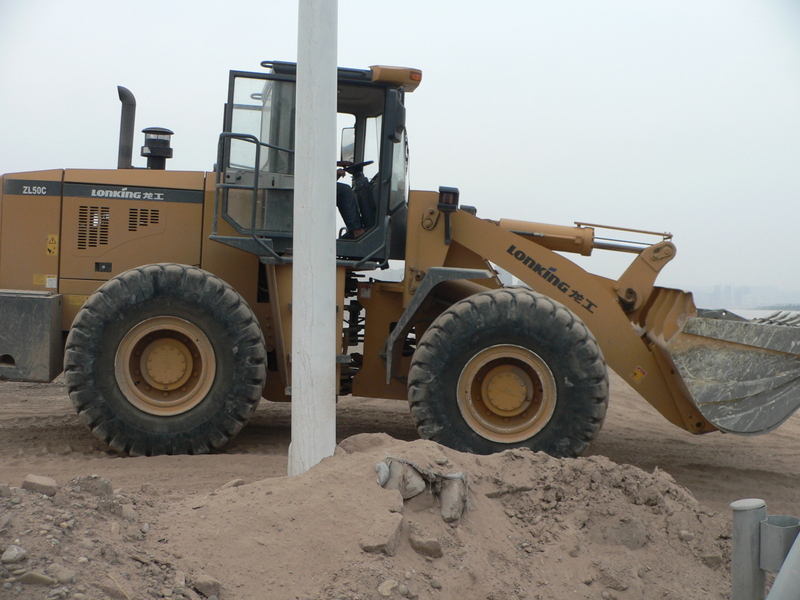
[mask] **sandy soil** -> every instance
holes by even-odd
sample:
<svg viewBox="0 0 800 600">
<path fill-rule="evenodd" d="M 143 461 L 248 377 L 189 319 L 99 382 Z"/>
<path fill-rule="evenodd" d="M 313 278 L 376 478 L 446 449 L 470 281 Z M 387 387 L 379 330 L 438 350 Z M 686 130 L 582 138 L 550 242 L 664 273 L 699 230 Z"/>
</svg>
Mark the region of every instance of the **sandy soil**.
<svg viewBox="0 0 800 600">
<path fill-rule="evenodd" d="M 669 424 L 619 379 L 612 375 L 612 395 L 606 424 L 585 458 L 569 463 L 530 453 L 470 457 L 418 439 L 404 402 L 342 398 L 337 409 L 338 439 L 367 439 L 366 447 L 327 460 L 301 478 L 286 478 L 291 413 L 289 405 L 263 402 L 250 424 L 224 451 L 204 456 L 133 458 L 119 456 L 93 437 L 74 412 L 61 381 L 50 385 L 0 382 L 0 484 L 6 484 L 16 501 L 0 507 L 0 514 L 18 515 L 0 536 L 0 552 L 17 540 L 29 546 L 31 568 L 70 567 L 80 574 L 63 587 L 44 590 L 13 581 L 0 591 L 22 598 L 128 598 L 148 597 L 201 598 L 219 594 L 220 598 L 488 598 L 589 598 L 626 600 L 636 598 L 727 598 L 729 593 L 729 503 L 751 496 L 766 499 L 770 514 L 800 515 L 800 417 L 793 417 L 775 433 L 749 438 L 714 433 L 697 438 Z M 405 453 L 427 465 L 472 472 L 471 511 L 457 529 L 442 524 L 434 505 L 408 508 L 394 496 L 375 495 L 375 461 Z M 430 558 L 403 546 L 395 553 L 371 554 L 343 539 L 343 531 L 364 538 L 359 526 L 391 523 L 398 512 L 404 540 L 420 527 L 445 547 L 444 558 Z M 52 498 L 18 489 L 29 474 L 54 478 L 60 489 Z M 110 481 L 115 494 L 87 495 L 85 477 L 93 474 Z M 99 548 L 97 556 L 77 557 L 82 550 L 61 551 L 78 538 Z M 43 523 L 61 521 L 66 535 L 60 545 Z M 694 591 L 674 589 L 677 575 L 698 585 Z M 271 548 L 269 566 L 253 554 Z M 121 510 L 126 504 L 137 508 L 134 519 Z M 219 587 L 203 587 L 204 576 Z M 515 528 L 527 536 L 513 541 Z M 530 564 L 533 559 L 542 561 L 539 571 Z M 666 560 L 663 548 L 675 546 Z M 519 483 L 521 466 L 528 479 Z M 609 530 L 624 537 L 609 539 Z M 555 563 L 545 568 L 545 556 Z M 88 570 L 82 576 L 77 561 Z"/>
<path fill-rule="evenodd" d="M 288 446 L 290 439 L 290 406 L 262 401 L 252 421 L 220 454 L 192 457 L 127 458 L 118 456 L 89 432 L 76 415 L 60 380 L 50 385 L 0 382 L 0 482 L 18 482 L 30 473 L 60 478 L 96 472 L 113 480 L 115 485 L 132 488 L 148 482 L 157 488 L 193 492 L 212 490 L 236 477 L 248 481 L 286 475 Z M 669 423 L 612 372 L 609 411 L 601 433 L 586 455 L 601 455 L 621 464 L 630 464 L 650 472 L 656 467 L 671 474 L 679 484 L 689 489 L 699 501 L 719 512 L 726 512 L 731 501 L 758 496 L 767 502 L 771 514 L 800 514 L 800 415 L 795 415 L 774 433 L 753 437 L 735 436 L 717 432 L 703 436 L 693 436 Z M 344 397 L 339 401 L 337 413 L 338 440 L 360 433 L 384 432 L 401 441 L 418 439 L 405 402 Z"/>
</svg>

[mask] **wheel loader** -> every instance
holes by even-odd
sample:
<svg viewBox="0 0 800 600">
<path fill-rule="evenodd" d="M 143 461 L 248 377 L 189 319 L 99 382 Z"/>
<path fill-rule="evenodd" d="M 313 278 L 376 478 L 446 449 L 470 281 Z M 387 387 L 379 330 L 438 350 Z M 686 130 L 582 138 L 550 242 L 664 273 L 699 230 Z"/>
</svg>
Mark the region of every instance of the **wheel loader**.
<svg viewBox="0 0 800 600">
<path fill-rule="evenodd" d="M 750 322 L 728 312 L 696 309 L 691 293 L 655 286 L 656 277 L 677 254 L 670 234 L 578 223 L 568 226 L 479 217 L 477 208 L 461 204 L 457 188 L 443 186 L 437 191 L 408 191 L 405 96 L 419 85 L 422 75 L 417 69 L 376 66 L 338 71 L 338 110 L 342 131 L 342 164 L 359 178 L 357 196 L 364 232 L 330 231 L 336 242 L 338 346 L 329 350 L 339 372 L 340 394 L 406 400 L 420 435 L 464 452 L 491 453 L 522 446 L 561 457 L 579 455 L 599 433 L 609 399 L 607 364 L 674 425 L 694 434 L 718 431 L 748 435 L 770 432 L 799 407 L 800 330 L 784 321 Z M 82 421 L 114 450 L 132 455 L 203 453 L 222 447 L 246 425 L 260 399 L 291 401 L 293 220 L 294 153 L 296 64 L 265 60 L 261 72 L 231 72 L 216 165 L 210 173 L 167 171 L 172 132 L 162 128 L 144 129 L 146 168 L 132 168 L 135 98 L 124 87 L 117 170 L 62 169 L 6 174 L 0 180 L 0 379 L 49 383 L 63 371 L 69 395 Z M 587 256 L 596 250 L 629 253 L 633 260 L 618 280 L 591 274 L 566 257 L 571 253 Z M 500 280 L 503 269 L 523 284 L 507 287 Z M 646 242 L 620 241 L 619 237 L 644 237 Z M 402 279 L 387 276 L 399 264 Z M 599 234 L 617 228 L 612 239 Z"/>
</svg>

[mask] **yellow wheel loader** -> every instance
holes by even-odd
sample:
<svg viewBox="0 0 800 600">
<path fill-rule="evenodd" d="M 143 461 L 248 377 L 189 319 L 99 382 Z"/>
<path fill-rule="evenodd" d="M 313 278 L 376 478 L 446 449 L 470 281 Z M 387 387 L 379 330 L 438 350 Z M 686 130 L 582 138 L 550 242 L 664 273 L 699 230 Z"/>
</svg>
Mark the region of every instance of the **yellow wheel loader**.
<svg viewBox="0 0 800 600">
<path fill-rule="evenodd" d="M 768 432 L 782 423 L 799 405 L 800 330 L 786 322 L 749 322 L 729 313 L 697 310 L 689 293 L 654 286 L 657 275 L 676 255 L 670 235 L 646 232 L 648 243 L 623 242 L 595 236 L 600 227 L 584 223 L 568 226 L 479 218 L 476 208 L 460 205 L 458 189 L 445 187 L 433 192 L 408 191 L 405 96 L 420 84 L 421 72 L 410 68 L 374 67 L 338 71 L 338 113 L 343 127 L 341 164 L 354 175 L 354 186 L 344 188 L 357 203 L 359 226 L 340 233 L 336 243 L 338 346 L 333 349 L 344 395 L 408 400 L 420 435 L 463 451 L 487 454 L 522 445 L 558 456 L 580 455 L 601 429 L 608 401 L 607 364 L 672 423 L 694 434 L 718 430 L 746 435 Z M 172 132 L 161 128 L 144 129 L 147 168 L 131 168 L 135 99 L 121 87 L 122 117 L 118 170 L 55 170 L 7 174 L 0 181 L 0 379 L 48 382 L 64 371 L 70 397 L 86 426 L 116 450 L 134 455 L 201 453 L 223 446 L 244 427 L 260 399 L 291 401 L 293 222 L 294 154 L 296 65 L 264 61 L 262 73 L 232 72 L 216 166 L 211 173 L 166 171 Z M 589 255 L 597 249 L 632 253 L 632 263 L 617 281 L 589 273 L 564 256 L 570 253 Z M 510 271 L 524 286 L 504 287 L 498 270 Z M 386 268 L 402 266 L 402 279 L 388 277 Z"/>
</svg>

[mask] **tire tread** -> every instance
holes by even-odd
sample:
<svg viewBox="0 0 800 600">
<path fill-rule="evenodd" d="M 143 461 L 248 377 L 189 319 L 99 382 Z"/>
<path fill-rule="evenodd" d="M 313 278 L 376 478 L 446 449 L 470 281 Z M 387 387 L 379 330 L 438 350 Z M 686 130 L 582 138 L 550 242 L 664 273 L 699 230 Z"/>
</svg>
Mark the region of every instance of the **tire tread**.
<svg viewBox="0 0 800 600">
<path fill-rule="evenodd" d="M 174 263 L 161 263 L 134 268 L 109 280 L 91 296 L 76 317 L 66 343 L 64 364 L 65 380 L 71 400 L 80 417 L 92 430 L 94 434 L 119 452 L 141 455 L 208 452 L 211 446 L 218 448 L 239 432 L 252 415 L 260 399 L 266 375 L 266 354 L 263 335 L 253 312 L 241 296 L 219 277 L 198 268 Z M 109 408 L 99 389 L 96 361 L 102 351 L 99 333 L 132 306 L 163 296 L 174 297 L 203 306 L 235 339 L 238 357 L 236 371 L 226 405 L 202 431 L 171 433 L 159 427 L 146 431 L 125 425 Z"/>
<path fill-rule="evenodd" d="M 483 453 L 500 451 L 505 448 L 524 445 L 536 450 L 543 450 L 556 456 L 576 456 L 585 451 L 591 441 L 597 436 L 605 417 L 608 400 L 608 379 L 605 361 L 599 346 L 588 328 L 574 313 L 556 301 L 526 288 L 503 288 L 479 293 L 455 303 L 436 319 L 421 338 L 413 358 L 408 377 L 408 392 L 411 413 L 421 436 L 461 450 Z M 538 329 L 558 332 L 559 339 L 541 340 L 541 343 L 570 348 L 575 357 L 575 378 L 580 381 L 582 394 L 579 404 L 580 415 L 568 434 L 543 442 L 537 440 L 538 435 L 520 444 L 504 445 L 481 438 L 483 443 L 468 442 L 457 430 L 467 426 L 442 417 L 443 411 L 439 405 L 444 402 L 455 402 L 454 398 L 445 399 L 433 397 L 431 390 L 445 367 L 443 356 L 473 331 L 501 327 L 510 322 L 528 327 L 546 324 Z"/>
</svg>

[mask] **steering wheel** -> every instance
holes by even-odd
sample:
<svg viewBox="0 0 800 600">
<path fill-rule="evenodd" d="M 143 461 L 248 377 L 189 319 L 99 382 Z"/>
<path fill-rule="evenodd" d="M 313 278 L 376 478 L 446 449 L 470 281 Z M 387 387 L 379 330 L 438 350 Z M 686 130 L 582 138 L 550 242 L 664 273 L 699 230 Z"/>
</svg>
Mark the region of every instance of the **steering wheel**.
<svg viewBox="0 0 800 600">
<path fill-rule="evenodd" d="M 346 167 L 342 167 L 346 172 L 352 175 L 358 173 L 362 171 L 364 167 L 374 163 L 374 161 L 370 160 L 369 161 L 359 162 Z"/>
</svg>

